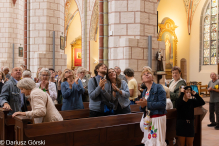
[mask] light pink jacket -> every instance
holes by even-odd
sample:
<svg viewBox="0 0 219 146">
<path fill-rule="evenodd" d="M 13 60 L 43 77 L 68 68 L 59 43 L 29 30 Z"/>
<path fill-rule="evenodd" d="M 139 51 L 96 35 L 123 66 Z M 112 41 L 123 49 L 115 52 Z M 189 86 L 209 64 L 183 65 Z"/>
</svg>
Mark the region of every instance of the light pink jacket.
<svg viewBox="0 0 219 146">
<path fill-rule="evenodd" d="M 26 112 L 26 116 L 30 118 L 35 118 L 35 123 L 47 122 L 62 121 L 63 121 L 63 119 L 61 115 L 57 109 L 56 108 L 52 100 L 49 95 L 40 89 L 38 88 L 36 88 L 32 90 L 30 95 L 31 103 L 30 102 L 32 110 L 33 111 L 28 111 Z M 41 122 L 39 122 L 40 120 L 41 117 Z"/>
</svg>

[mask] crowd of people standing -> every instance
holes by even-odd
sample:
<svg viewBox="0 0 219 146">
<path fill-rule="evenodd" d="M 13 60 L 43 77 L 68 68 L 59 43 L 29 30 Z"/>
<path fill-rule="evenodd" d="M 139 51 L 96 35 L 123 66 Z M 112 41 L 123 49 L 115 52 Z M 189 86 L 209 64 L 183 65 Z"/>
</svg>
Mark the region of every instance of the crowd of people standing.
<svg viewBox="0 0 219 146">
<path fill-rule="evenodd" d="M 13 116 L 20 115 L 34 118 L 35 123 L 45 122 L 62 121 L 62 117 L 55 107 L 55 104 L 62 104 L 62 110 L 71 110 L 84 109 L 83 102 L 89 102 L 90 117 L 107 116 L 107 115 L 124 114 L 131 113 L 130 105 L 137 104 L 144 113 L 142 117 L 140 126 L 145 135 L 142 141 L 145 145 L 154 144 L 164 146 L 166 145 L 165 139 L 166 127 L 166 110 L 174 108 L 177 108 L 178 112 L 177 119 L 177 127 L 176 132 L 181 145 L 186 143 L 191 146 L 194 136 L 194 108 L 205 104 L 201 97 L 189 86 L 186 86 L 186 81 L 180 77 L 181 69 L 176 66 L 172 68 L 172 79 L 168 87 L 155 83 L 153 73 L 151 68 L 147 66 L 143 67 L 141 75 L 142 84 L 139 87 L 137 81 L 135 78 L 134 70 L 130 68 L 125 69 L 122 76 L 120 67 L 108 68 L 104 63 L 100 63 L 95 66 L 94 72 L 95 76 L 90 75 L 93 74 L 82 67 L 77 68 L 74 70 L 68 69 L 55 71 L 53 68 L 38 68 L 37 73 L 35 78 L 32 78 L 32 74 L 30 70 L 26 70 L 24 66 L 13 68 L 11 74 L 8 67 L 3 67 L 0 76 L 0 88 L 1 92 L 0 97 L 0 106 L 11 111 L 8 113 Z M 212 83 L 209 82 L 209 91 L 216 92 L 219 90 L 215 91 L 210 87 L 212 84 L 216 84 L 212 77 Z M 214 108 L 218 114 L 217 108 L 217 104 L 211 104 L 211 111 L 213 112 Z M 211 126 L 216 125 L 213 114 L 211 114 Z M 32 111 L 27 111 L 28 104 L 32 107 Z M 156 131 L 151 130 L 151 126 L 155 127 Z"/>
</svg>

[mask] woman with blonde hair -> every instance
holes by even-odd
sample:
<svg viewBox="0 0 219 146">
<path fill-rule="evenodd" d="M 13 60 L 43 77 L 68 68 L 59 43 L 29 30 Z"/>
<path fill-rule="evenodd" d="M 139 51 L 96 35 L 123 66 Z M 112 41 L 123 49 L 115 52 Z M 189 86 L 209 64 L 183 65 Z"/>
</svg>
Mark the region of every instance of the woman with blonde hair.
<svg viewBox="0 0 219 146">
<path fill-rule="evenodd" d="M 62 75 L 62 78 L 61 89 L 63 100 L 62 111 L 67 110 L 73 110 L 80 109 L 84 109 L 82 98 L 82 96 L 85 91 L 85 90 L 81 81 L 78 76 L 76 79 L 73 71 L 68 69 L 65 69 Z"/>
<path fill-rule="evenodd" d="M 63 119 L 61 115 L 58 111 L 54 105 L 52 99 L 49 97 L 50 96 L 38 88 L 36 88 L 36 84 L 35 83 L 32 79 L 28 78 L 24 78 L 17 83 L 17 87 L 21 90 L 21 93 L 25 94 L 26 97 L 30 100 L 32 111 L 22 112 L 16 112 L 11 116 L 14 117 L 17 115 L 20 115 L 29 117 L 30 118 L 34 118 L 34 123 L 51 122 L 59 121 L 63 121 Z"/>
<path fill-rule="evenodd" d="M 34 79 L 35 83 L 36 83 L 40 82 L 39 75 L 39 73 L 42 68 L 43 67 L 39 67 L 37 71 L 36 76 Z"/>
<path fill-rule="evenodd" d="M 140 101 L 136 101 L 137 104 L 141 106 L 141 110 L 145 112 L 144 113 L 142 119 L 140 123 L 140 127 L 142 131 L 143 133 L 144 131 L 144 136 L 141 142 L 147 146 L 166 146 L 165 137 L 166 139 L 166 93 L 162 85 L 154 83 L 153 80 L 153 74 L 151 70 L 149 69 L 145 69 L 144 71 L 143 69 L 141 76 L 142 80 L 146 87 L 143 92 L 142 97 Z"/>
<path fill-rule="evenodd" d="M 83 102 L 89 102 L 88 88 L 88 84 L 89 80 L 85 75 L 86 75 L 86 69 L 82 67 L 79 67 L 77 70 L 77 75 L 82 82 L 83 86 L 85 90 L 84 95 L 83 93 L 82 98 Z"/>
</svg>

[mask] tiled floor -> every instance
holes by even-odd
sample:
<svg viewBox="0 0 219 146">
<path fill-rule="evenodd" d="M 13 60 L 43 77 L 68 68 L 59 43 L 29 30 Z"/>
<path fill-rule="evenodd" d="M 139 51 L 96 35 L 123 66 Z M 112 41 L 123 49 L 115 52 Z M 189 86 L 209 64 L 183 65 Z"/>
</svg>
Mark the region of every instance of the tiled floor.
<svg viewBox="0 0 219 146">
<path fill-rule="evenodd" d="M 202 122 L 202 146 L 219 146 L 219 130 L 215 130 L 214 127 L 209 127 L 206 125 L 210 123 L 209 118 L 209 111 L 204 118 Z M 209 110 L 209 103 L 206 103 L 204 106 L 205 109 Z"/>
</svg>

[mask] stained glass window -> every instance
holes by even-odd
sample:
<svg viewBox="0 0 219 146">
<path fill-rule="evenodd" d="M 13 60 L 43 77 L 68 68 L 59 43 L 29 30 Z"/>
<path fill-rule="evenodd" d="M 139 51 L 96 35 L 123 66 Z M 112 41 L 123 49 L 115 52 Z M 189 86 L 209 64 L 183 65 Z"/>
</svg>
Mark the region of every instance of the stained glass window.
<svg viewBox="0 0 219 146">
<path fill-rule="evenodd" d="M 205 49 L 204 52 L 204 57 L 208 57 L 209 55 L 209 49 Z"/>
<path fill-rule="evenodd" d="M 203 65 L 216 65 L 219 60 L 219 53 L 217 48 L 218 44 L 219 35 L 218 30 L 218 9 L 218 4 L 217 0 L 211 0 L 211 1 L 208 5 L 206 10 L 204 14 L 203 21 L 204 22 L 203 29 Z"/>
<path fill-rule="evenodd" d="M 215 50 L 217 45 L 215 44 L 218 42 L 215 41 L 211 41 L 211 48 L 215 48 Z"/>
</svg>

